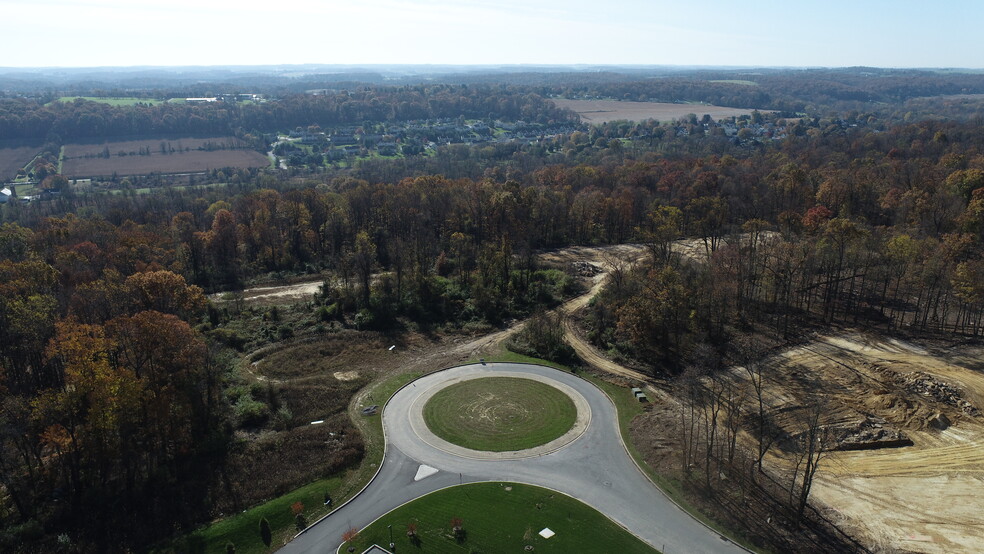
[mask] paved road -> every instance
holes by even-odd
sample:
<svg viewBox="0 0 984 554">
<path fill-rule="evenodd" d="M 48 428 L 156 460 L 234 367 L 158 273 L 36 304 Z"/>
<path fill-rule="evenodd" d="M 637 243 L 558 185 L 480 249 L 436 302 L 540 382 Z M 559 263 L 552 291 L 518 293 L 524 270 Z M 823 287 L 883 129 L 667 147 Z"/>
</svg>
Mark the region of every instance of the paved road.
<svg viewBox="0 0 984 554">
<path fill-rule="evenodd" d="M 702 525 L 676 506 L 640 472 L 626 452 L 620 440 L 614 406 L 604 394 L 590 383 L 567 373 L 540 366 L 504 363 L 462 366 L 427 375 L 399 391 L 386 406 L 382 417 L 388 446 L 382 468 L 371 484 L 352 501 L 336 510 L 283 548 L 282 553 L 333 553 L 340 547 L 342 534 L 351 527 L 362 528 L 395 507 L 430 492 L 455 484 L 485 481 L 512 481 L 544 486 L 566 493 L 596 508 L 653 546 L 667 553 L 712 553 L 747 552 Z M 411 425 L 411 409 L 420 395 L 445 380 L 481 374 L 505 376 L 536 375 L 568 385 L 585 397 L 591 410 L 590 425 L 577 440 L 554 452 L 520 459 L 488 460 L 461 457 L 431 446 L 418 438 Z M 418 481 L 413 479 L 422 463 L 439 470 L 436 474 Z"/>
</svg>

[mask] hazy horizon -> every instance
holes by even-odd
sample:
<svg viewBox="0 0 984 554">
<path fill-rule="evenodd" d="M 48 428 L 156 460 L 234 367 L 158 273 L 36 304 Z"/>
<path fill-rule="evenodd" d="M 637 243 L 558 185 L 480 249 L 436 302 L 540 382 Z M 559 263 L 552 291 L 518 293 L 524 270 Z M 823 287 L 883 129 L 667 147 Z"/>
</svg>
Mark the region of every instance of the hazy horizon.
<svg viewBox="0 0 984 554">
<path fill-rule="evenodd" d="M 586 0 L 523 2 L 516 0 L 364 0 L 358 3 L 300 0 L 277 9 L 256 0 L 202 2 L 179 0 L 164 3 L 141 0 L 6 0 L 1 28 L 8 43 L 19 47 L 0 57 L 0 66 L 7 69 L 323 65 L 365 66 L 370 65 L 541 66 L 573 65 L 791 68 L 868 66 L 886 68 L 982 68 L 978 53 L 984 43 L 976 27 L 984 14 L 984 4 L 963 0 L 932 6 L 917 1 L 827 2 L 822 8 L 769 0 L 738 4 L 722 0 L 703 1 L 697 6 L 659 0 L 628 0 L 604 7 Z"/>
</svg>

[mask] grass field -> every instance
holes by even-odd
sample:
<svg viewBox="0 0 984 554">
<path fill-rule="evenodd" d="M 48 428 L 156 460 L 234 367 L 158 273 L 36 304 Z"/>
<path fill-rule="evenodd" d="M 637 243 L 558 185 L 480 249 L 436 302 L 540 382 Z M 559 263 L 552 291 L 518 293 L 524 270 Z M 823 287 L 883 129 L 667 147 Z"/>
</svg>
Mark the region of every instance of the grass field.
<svg viewBox="0 0 984 554">
<path fill-rule="evenodd" d="M 72 102 L 79 98 L 89 101 L 103 103 L 115 106 L 130 106 L 138 104 L 156 105 L 164 103 L 164 101 L 156 99 L 129 97 L 89 97 L 68 96 L 60 97 L 56 102 Z"/>
<path fill-rule="evenodd" d="M 436 492 L 411 502 L 387 514 L 360 532 L 352 544 L 358 553 L 375 544 L 385 547 L 390 543 L 389 526 L 391 526 L 396 552 L 449 553 L 489 553 L 522 552 L 530 545 L 536 553 L 652 553 L 656 551 L 592 508 L 570 497 L 550 490 L 528 485 L 493 482 L 458 486 Z M 464 536 L 456 540 L 451 529 L 451 518 L 460 518 Z M 415 523 L 419 540 L 415 545 L 406 534 L 409 523 Z M 546 527 L 557 534 L 547 540 L 537 534 Z"/>
<path fill-rule="evenodd" d="M 454 444 L 471 449 L 500 452 L 526 449 L 546 443 L 563 435 L 573 426 L 577 413 L 574 403 L 566 394 L 547 384 L 528 379 L 504 377 L 490 377 L 465 381 L 448 387 L 435 394 L 424 407 L 424 418 L 428 426 L 437 436 Z"/>
<path fill-rule="evenodd" d="M 584 122 L 594 124 L 620 120 L 641 121 L 652 119 L 659 121 L 669 121 L 683 118 L 692 113 L 700 117 L 706 113 L 716 120 L 723 118 L 751 114 L 753 110 L 747 109 L 713 106 L 704 104 L 684 104 L 649 102 L 633 102 L 610 100 L 578 100 L 554 99 L 553 101 L 558 107 L 571 109 L 579 114 Z"/>
</svg>

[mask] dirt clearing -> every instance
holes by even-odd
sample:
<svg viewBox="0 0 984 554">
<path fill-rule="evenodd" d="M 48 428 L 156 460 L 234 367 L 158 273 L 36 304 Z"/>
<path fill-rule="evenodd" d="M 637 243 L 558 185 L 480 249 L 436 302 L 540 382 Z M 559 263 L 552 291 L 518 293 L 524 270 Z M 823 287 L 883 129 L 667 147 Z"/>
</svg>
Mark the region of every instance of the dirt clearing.
<svg viewBox="0 0 984 554">
<path fill-rule="evenodd" d="M 770 359 L 770 406 L 775 413 L 788 413 L 804 403 L 810 390 L 823 390 L 827 395 L 826 424 L 837 429 L 857 429 L 861 447 L 870 449 L 831 452 L 823 462 L 812 491 L 813 502 L 825 507 L 844 529 L 877 552 L 984 552 L 984 511 L 980 500 L 984 497 L 984 420 L 977 411 L 984 405 L 984 375 L 970 361 L 979 364 L 984 350 L 977 346 L 959 346 L 940 351 L 890 338 L 853 333 L 844 335 L 823 337 Z M 912 442 L 910 447 L 880 447 L 879 440 L 886 440 L 895 432 Z M 782 466 L 785 461 L 776 456 L 772 461 Z"/>
</svg>

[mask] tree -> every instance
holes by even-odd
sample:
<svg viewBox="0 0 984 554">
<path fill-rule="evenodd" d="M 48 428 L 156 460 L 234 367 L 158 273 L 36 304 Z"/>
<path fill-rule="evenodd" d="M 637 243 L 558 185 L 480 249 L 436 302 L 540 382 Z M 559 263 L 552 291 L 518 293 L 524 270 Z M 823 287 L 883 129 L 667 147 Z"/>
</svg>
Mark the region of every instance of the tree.
<svg viewBox="0 0 984 554">
<path fill-rule="evenodd" d="M 802 520 L 815 476 L 820 466 L 821 461 L 827 452 L 832 436 L 828 427 L 822 423 L 822 415 L 827 402 L 823 399 L 818 397 L 813 399 L 808 405 L 804 422 L 805 428 L 798 437 L 794 469 L 789 487 L 790 503 L 795 509 L 797 520 Z"/>
<path fill-rule="evenodd" d="M 376 263 L 376 246 L 366 232 L 362 231 L 357 234 L 353 250 L 350 255 L 350 263 L 354 270 L 359 281 L 360 287 L 360 307 L 367 309 L 370 307 L 371 279 L 372 273 Z"/>
<path fill-rule="evenodd" d="M 215 214 L 211 228 L 205 239 L 206 249 L 211 259 L 214 270 L 214 277 L 220 284 L 233 284 L 238 282 L 239 265 L 237 227 L 235 217 L 228 209 L 219 209 Z"/>
<path fill-rule="evenodd" d="M 352 527 L 344 532 L 342 536 L 343 543 L 349 544 L 348 549 L 347 547 L 348 552 L 354 552 L 355 549 L 353 544 L 359 536 L 359 531 L 356 527 Z"/>
<path fill-rule="evenodd" d="M 203 312 L 207 303 L 201 288 L 194 285 L 188 285 L 182 276 L 170 271 L 160 270 L 133 274 L 125 280 L 124 286 L 132 303 L 137 311 L 151 310 L 163 313 L 174 314 L 186 319 L 199 315 Z"/>
<path fill-rule="evenodd" d="M 671 248 L 673 241 L 680 237 L 683 219 L 683 213 L 676 207 L 659 205 L 652 208 L 647 215 L 649 219 L 649 228 L 643 231 L 643 239 L 651 255 L 653 268 L 670 263 Z"/>
<path fill-rule="evenodd" d="M 453 536 L 458 543 L 463 542 L 465 538 L 465 532 L 463 528 L 463 523 L 461 518 L 455 516 L 451 518 L 451 519 L 449 524 L 451 528 Z"/>
<path fill-rule="evenodd" d="M 259 522 L 259 533 L 262 541 L 267 547 L 271 546 L 272 540 L 272 532 L 268 521 L 264 516 Z"/>
</svg>

